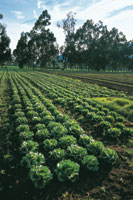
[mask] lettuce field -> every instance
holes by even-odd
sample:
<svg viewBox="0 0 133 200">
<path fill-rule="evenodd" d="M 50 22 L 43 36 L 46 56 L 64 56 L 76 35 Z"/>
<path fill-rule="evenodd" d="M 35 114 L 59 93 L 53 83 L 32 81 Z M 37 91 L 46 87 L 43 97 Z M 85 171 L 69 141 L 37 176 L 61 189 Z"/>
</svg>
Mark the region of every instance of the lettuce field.
<svg viewBox="0 0 133 200">
<path fill-rule="evenodd" d="M 133 98 L 132 93 L 127 93 L 122 91 L 110 89 L 104 86 L 82 82 L 82 80 L 66 77 L 60 74 L 56 74 L 29 70 L 12 70 L 10 68 L 0 70 L 0 168 L 0 194 L 1 200 L 15 199 L 32 200 L 93 200 L 97 199 L 114 200 L 129 200 L 133 199 L 132 192 L 133 140 Z M 112 81 L 113 74 L 109 77 Z M 133 85 L 129 81 L 127 84 Z M 92 74 L 89 78 L 93 79 Z M 122 80 L 125 84 L 126 79 Z"/>
</svg>

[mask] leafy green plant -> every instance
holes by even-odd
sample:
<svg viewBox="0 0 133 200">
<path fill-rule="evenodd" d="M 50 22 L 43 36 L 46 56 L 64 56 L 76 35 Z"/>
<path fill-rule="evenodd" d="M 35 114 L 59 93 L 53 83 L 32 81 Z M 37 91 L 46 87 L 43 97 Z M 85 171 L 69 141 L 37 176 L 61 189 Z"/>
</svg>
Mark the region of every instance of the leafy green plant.
<svg viewBox="0 0 133 200">
<path fill-rule="evenodd" d="M 41 121 L 42 121 L 42 123 L 46 124 L 47 126 L 50 122 L 55 121 L 55 117 L 51 115 L 45 115 L 47 116 L 43 117 Z"/>
<path fill-rule="evenodd" d="M 107 130 L 107 134 L 109 137 L 116 138 L 120 136 L 121 134 L 121 130 L 118 128 L 111 128 Z"/>
<path fill-rule="evenodd" d="M 59 123 L 57 122 L 50 122 L 47 126 L 48 130 L 50 131 L 55 127 L 59 125 Z"/>
<path fill-rule="evenodd" d="M 15 121 L 16 125 L 18 125 L 27 124 L 28 122 L 27 118 L 25 117 L 18 117 Z"/>
<path fill-rule="evenodd" d="M 30 111 L 28 111 L 26 115 L 29 119 L 33 118 L 34 117 L 38 117 L 38 113 L 32 110 Z"/>
<path fill-rule="evenodd" d="M 114 127 L 118 128 L 122 130 L 126 127 L 125 126 L 122 122 L 116 122 L 114 125 Z"/>
<path fill-rule="evenodd" d="M 115 150 L 114 150 L 107 148 L 103 148 L 100 155 L 100 159 L 102 159 L 105 163 L 113 165 L 117 162 L 118 156 Z"/>
<path fill-rule="evenodd" d="M 50 156 L 52 159 L 52 160 L 57 161 L 59 161 L 65 159 L 66 155 L 66 153 L 64 149 L 58 148 L 59 149 L 54 149 L 54 150 L 49 152 Z"/>
<path fill-rule="evenodd" d="M 80 134 L 79 143 L 85 147 L 87 147 L 91 142 L 95 141 L 92 136 L 89 136 L 85 134 L 81 135 Z"/>
<path fill-rule="evenodd" d="M 47 128 L 46 127 L 45 124 L 36 124 L 35 128 L 37 131 L 43 129 Z"/>
<path fill-rule="evenodd" d="M 67 134 L 68 132 L 66 128 L 59 123 L 59 124 L 52 129 L 50 133 L 52 136 L 52 137 L 59 138 Z"/>
<path fill-rule="evenodd" d="M 125 122 L 125 118 L 121 116 L 117 117 L 116 116 L 116 121 L 119 122 L 123 122 L 121 123 Z"/>
<path fill-rule="evenodd" d="M 20 132 L 19 134 L 19 138 L 20 142 L 28 140 L 32 140 L 34 135 L 34 133 L 30 131 L 26 131 L 24 132 Z"/>
<path fill-rule="evenodd" d="M 56 118 L 57 121 L 62 123 L 69 119 L 70 118 L 66 115 L 58 114 L 57 113 Z"/>
<path fill-rule="evenodd" d="M 19 112 L 15 112 L 14 117 L 17 118 L 21 117 L 25 117 L 25 113 L 21 111 Z"/>
<path fill-rule="evenodd" d="M 35 125 L 41 122 L 41 118 L 36 116 L 34 116 L 33 118 L 32 116 L 31 122 L 34 126 Z"/>
<path fill-rule="evenodd" d="M 21 166 L 25 166 L 27 168 L 31 168 L 32 166 L 36 166 L 43 165 L 45 163 L 45 159 L 43 155 L 43 154 L 36 152 L 31 152 L 31 151 L 25 155 L 22 159 L 21 162 Z"/>
<path fill-rule="evenodd" d="M 30 180 L 34 183 L 35 188 L 40 189 L 45 188 L 45 186 L 49 184 L 53 178 L 53 175 L 48 167 L 46 166 L 38 165 L 40 166 L 33 166 L 29 171 L 29 176 Z"/>
<path fill-rule="evenodd" d="M 43 146 L 46 151 L 49 151 L 55 149 L 57 147 L 58 143 L 56 139 L 47 139 L 43 141 Z"/>
<path fill-rule="evenodd" d="M 109 115 L 105 117 L 104 120 L 109 122 L 112 123 L 115 121 L 114 117 L 110 115 Z"/>
<path fill-rule="evenodd" d="M 99 163 L 97 159 L 94 155 L 87 155 L 83 158 L 82 162 L 83 166 L 84 166 L 91 171 L 98 171 L 99 169 Z"/>
<path fill-rule="evenodd" d="M 43 129 L 38 130 L 35 134 L 37 139 L 43 140 L 49 138 L 50 138 L 50 136 L 49 131 L 45 128 Z"/>
<path fill-rule="evenodd" d="M 75 182 L 77 177 L 79 173 L 80 166 L 76 163 L 70 160 L 62 160 L 64 161 L 60 161 L 57 165 L 55 171 L 55 172 L 57 175 L 59 181 L 63 182 L 69 180 L 73 182 Z"/>
<path fill-rule="evenodd" d="M 60 137 L 59 141 L 59 145 L 60 144 L 62 148 L 66 148 L 71 145 L 73 144 L 73 145 L 77 143 L 77 142 L 76 138 L 71 135 L 65 135 L 67 136 Z"/>
<path fill-rule="evenodd" d="M 31 151 L 34 152 L 37 150 L 39 145 L 38 144 L 38 143 L 31 140 L 26 140 L 28 141 L 24 141 L 21 145 L 20 150 L 21 153 L 26 154 Z"/>
<path fill-rule="evenodd" d="M 68 147 L 67 150 L 67 154 L 70 158 L 75 160 L 76 161 L 81 161 L 87 154 L 87 150 L 84 148 L 77 145 L 72 145 Z"/>
<path fill-rule="evenodd" d="M 93 141 L 91 142 L 89 143 L 91 144 L 86 145 L 86 148 L 88 151 L 90 153 L 97 156 L 100 155 L 100 154 L 104 147 L 103 143 L 98 141 Z"/>
<path fill-rule="evenodd" d="M 22 132 L 29 131 L 29 126 L 27 125 L 19 125 L 16 129 L 16 130 L 18 133 Z"/>
<path fill-rule="evenodd" d="M 41 114 L 40 112 L 40 117 L 42 118 L 48 115 L 52 115 L 51 114 L 48 110 L 44 110 Z"/>
</svg>

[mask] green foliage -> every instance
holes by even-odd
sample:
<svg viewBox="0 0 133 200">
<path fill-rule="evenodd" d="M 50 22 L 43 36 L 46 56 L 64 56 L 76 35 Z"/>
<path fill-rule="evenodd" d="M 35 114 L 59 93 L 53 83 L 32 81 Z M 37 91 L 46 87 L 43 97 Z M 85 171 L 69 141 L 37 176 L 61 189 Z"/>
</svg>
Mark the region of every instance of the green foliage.
<svg viewBox="0 0 133 200">
<path fill-rule="evenodd" d="M 20 132 L 19 134 L 19 138 L 20 142 L 28 140 L 32 140 L 34 135 L 34 133 L 30 131 L 26 131 L 24 132 Z"/>
<path fill-rule="evenodd" d="M 71 145 L 75 145 L 77 143 L 76 138 L 71 135 L 65 135 L 67 136 L 60 137 L 59 141 L 59 145 L 60 144 L 62 148 L 66 148 L 70 146 Z"/>
<path fill-rule="evenodd" d="M 111 128 L 107 130 L 107 134 L 109 137 L 116 138 L 120 136 L 121 134 L 121 130 L 118 128 Z"/>
<path fill-rule="evenodd" d="M 118 128 L 122 130 L 126 127 L 125 126 L 122 122 L 116 122 L 114 125 L 114 127 Z"/>
<path fill-rule="evenodd" d="M 85 134 L 81 135 L 80 136 L 79 141 L 81 145 L 82 145 L 87 148 L 88 145 L 94 141 L 95 141 L 92 136 L 89 136 Z"/>
<path fill-rule="evenodd" d="M 41 121 L 43 121 L 41 122 L 47 125 L 51 122 L 55 121 L 55 117 L 50 115 L 45 115 L 47 116 L 43 117 Z"/>
<path fill-rule="evenodd" d="M 104 120 L 109 122 L 112 123 L 115 121 L 114 117 L 109 115 L 105 117 Z"/>
<path fill-rule="evenodd" d="M 73 143 L 70 147 L 69 145 L 67 149 L 67 154 L 70 158 L 75 160 L 76 161 L 81 161 L 87 154 L 87 150 L 84 148 L 77 145 L 73 145 Z"/>
<path fill-rule="evenodd" d="M 57 175 L 59 181 L 63 182 L 69 180 L 73 182 L 75 182 L 77 177 L 79 173 L 80 166 L 76 163 L 70 160 L 62 160 L 64 161 L 60 161 L 57 165 L 55 171 Z"/>
<path fill-rule="evenodd" d="M 90 144 L 86 145 L 86 147 L 89 153 L 90 153 L 97 156 L 100 155 L 101 152 L 104 148 L 104 146 L 102 142 L 97 141 L 94 141 L 90 142 Z"/>
<path fill-rule="evenodd" d="M 59 138 L 67 134 L 68 132 L 66 128 L 60 124 L 59 124 L 53 128 L 50 133 L 52 137 Z"/>
<path fill-rule="evenodd" d="M 50 136 L 49 131 L 45 128 L 43 129 L 38 130 L 35 134 L 37 139 L 42 140 L 49 138 L 50 138 Z"/>
<path fill-rule="evenodd" d="M 38 143 L 31 140 L 26 140 L 28 141 L 24 141 L 21 145 L 20 150 L 21 153 L 26 154 L 30 152 L 30 151 L 35 152 L 37 150 L 39 145 L 38 144 Z"/>
<path fill-rule="evenodd" d="M 58 143 L 56 139 L 47 139 L 43 141 L 43 144 L 44 150 L 48 151 L 52 150 L 56 148 Z"/>
<path fill-rule="evenodd" d="M 52 159 L 52 160 L 57 161 L 59 161 L 65 159 L 66 155 L 66 153 L 64 149 L 58 148 L 59 149 L 54 149 L 54 150 L 49 152 L 50 156 Z"/>
<path fill-rule="evenodd" d="M 29 171 L 29 176 L 30 180 L 34 183 L 35 188 L 40 189 L 45 188 L 45 186 L 49 184 L 53 178 L 53 175 L 47 166 L 44 166 L 41 165 L 37 166 L 32 166 L 32 167 Z"/>
<path fill-rule="evenodd" d="M 36 124 L 35 128 L 37 131 L 43 129 L 45 129 L 46 126 L 43 124 Z"/>
<path fill-rule="evenodd" d="M 17 125 L 27 124 L 28 122 L 27 118 L 25 117 L 18 117 L 15 122 L 16 122 L 16 126 Z"/>
<path fill-rule="evenodd" d="M 34 117 L 38 117 L 38 113 L 34 111 L 30 110 L 32 111 L 28 111 L 26 115 L 29 119 L 30 119 Z"/>
<path fill-rule="evenodd" d="M 29 126 L 27 125 L 19 125 L 16 129 L 16 130 L 18 133 L 22 132 L 29 131 Z"/>
<path fill-rule="evenodd" d="M 101 159 L 106 163 L 112 165 L 113 165 L 117 162 L 118 156 L 115 150 L 114 150 L 107 148 L 103 148 L 100 155 L 100 159 Z"/>
<path fill-rule="evenodd" d="M 23 157 L 21 161 L 21 165 L 27 168 L 32 168 L 32 166 L 39 166 L 44 164 L 45 163 L 45 159 L 43 155 L 43 154 L 35 152 L 30 152 L 32 151 L 29 152 Z"/>
<path fill-rule="evenodd" d="M 99 169 L 99 163 L 96 157 L 92 155 L 87 155 L 83 158 L 82 162 L 83 166 L 85 166 L 88 170 L 93 171 L 98 171 Z"/>
</svg>

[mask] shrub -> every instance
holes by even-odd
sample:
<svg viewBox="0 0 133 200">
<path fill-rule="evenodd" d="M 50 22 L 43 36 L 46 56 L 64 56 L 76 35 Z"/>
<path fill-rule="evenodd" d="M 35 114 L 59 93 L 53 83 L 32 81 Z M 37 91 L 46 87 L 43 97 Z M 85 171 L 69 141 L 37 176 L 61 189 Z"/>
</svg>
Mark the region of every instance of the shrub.
<svg viewBox="0 0 133 200">
<path fill-rule="evenodd" d="M 54 149 L 54 150 L 49 152 L 50 156 L 52 159 L 52 160 L 57 161 L 59 161 L 65 158 L 66 154 L 65 150 L 60 148 L 56 149 Z"/>
<path fill-rule="evenodd" d="M 46 151 L 48 151 L 52 150 L 56 148 L 58 144 L 56 139 L 47 139 L 43 141 L 43 146 Z"/>
<path fill-rule="evenodd" d="M 71 145 L 73 144 L 73 145 L 77 143 L 76 138 L 71 135 L 67 135 L 62 137 L 59 139 L 59 144 L 60 144 L 62 148 L 66 148 Z"/>
<path fill-rule="evenodd" d="M 40 189 L 44 188 L 44 187 L 50 183 L 53 178 L 53 175 L 47 166 L 44 166 L 40 165 L 38 166 L 34 166 L 30 169 L 29 174 L 30 181 L 31 180 L 34 184 L 35 188 Z"/>
<path fill-rule="evenodd" d="M 83 166 L 84 166 L 91 171 L 98 171 L 99 169 L 99 163 L 96 157 L 92 155 L 87 155 L 83 158 L 82 162 Z"/>
<path fill-rule="evenodd" d="M 20 150 L 21 153 L 26 154 L 30 152 L 31 150 L 33 152 L 37 150 L 39 145 L 38 144 L 38 143 L 31 140 L 26 140 L 28 141 L 24 141 L 21 145 Z"/>
<path fill-rule="evenodd" d="M 72 145 L 68 147 L 67 150 L 67 154 L 68 156 L 76 161 L 81 161 L 87 154 L 87 150 L 84 148 L 77 145 Z"/>
<path fill-rule="evenodd" d="M 80 166 L 76 163 L 70 160 L 62 160 L 64 161 L 60 161 L 57 165 L 55 171 L 57 175 L 59 181 L 63 182 L 69 180 L 73 182 L 75 182 L 77 177 L 79 173 Z"/>
<path fill-rule="evenodd" d="M 45 163 L 45 159 L 43 155 L 43 154 L 36 152 L 30 152 L 28 153 L 23 157 L 21 161 L 21 165 L 26 167 L 27 168 L 31 168 L 33 166 L 37 166 L 41 165 Z"/>
<path fill-rule="evenodd" d="M 107 130 L 107 134 L 109 137 L 116 138 L 120 136 L 121 134 L 121 130 L 118 128 L 111 128 Z"/>
</svg>

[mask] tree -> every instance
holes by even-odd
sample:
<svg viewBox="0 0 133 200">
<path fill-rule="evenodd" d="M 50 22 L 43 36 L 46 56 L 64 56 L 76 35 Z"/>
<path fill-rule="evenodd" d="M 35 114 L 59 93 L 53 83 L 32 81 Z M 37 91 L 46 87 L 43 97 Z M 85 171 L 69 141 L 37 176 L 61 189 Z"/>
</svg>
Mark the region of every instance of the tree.
<svg viewBox="0 0 133 200">
<path fill-rule="evenodd" d="M 27 33 L 22 32 L 21 35 L 21 36 L 17 44 L 17 46 L 15 50 L 13 51 L 13 55 L 15 56 L 20 68 L 23 68 L 25 64 L 26 65 L 28 63 L 29 59 L 29 53 L 28 42 L 29 34 Z"/>
<path fill-rule="evenodd" d="M 51 29 L 45 28 L 51 24 L 50 19 L 51 19 L 50 15 L 49 15 L 47 10 L 44 10 L 37 21 L 36 22 L 30 34 L 31 34 L 31 39 L 30 44 L 29 44 L 32 51 L 36 57 L 36 63 L 40 64 L 41 67 L 46 67 L 46 64 L 49 62 L 54 63 L 53 61 L 55 56 L 56 56 L 58 52 L 57 48 L 56 39 L 54 36 L 54 34 L 49 30 Z"/>
<path fill-rule="evenodd" d="M 75 41 L 74 37 L 75 35 L 74 30 L 75 32 L 75 26 L 76 22 L 75 15 L 77 13 L 73 13 L 71 10 L 67 15 L 67 18 L 61 21 L 63 22 L 59 23 L 58 21 L 57 25 L 58 27 L 63 29 L 65 36 L 65 40 L 64 51 L 62 57 L 63 55 L 64 64 L 64 68 L 67 68 L 67 66 L 69 63 L 70 67 L 75 63 L 74 55 L 76 54 L 75 45 Z"/>
<path fill-rule="evenodd" d="M 6 27 L 0 23 L 0 65 L 2 66 L 11 59 L 11 49 L 9 47 L 10 42 L 10 38 L 7 36 L 6 31 Z M 4 18 L 3 17 L 2 13 L 1 15 L 0 13 L 0 19 Z"/>
</svg>

